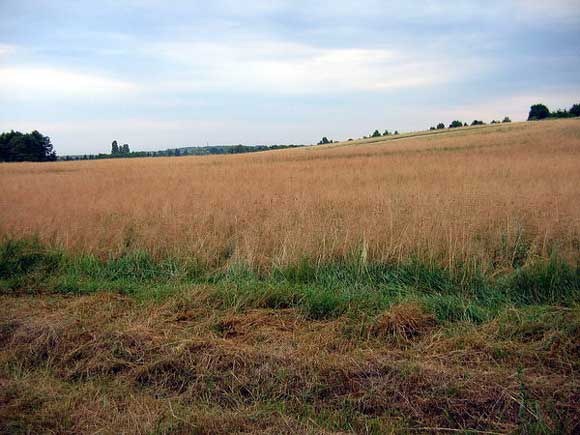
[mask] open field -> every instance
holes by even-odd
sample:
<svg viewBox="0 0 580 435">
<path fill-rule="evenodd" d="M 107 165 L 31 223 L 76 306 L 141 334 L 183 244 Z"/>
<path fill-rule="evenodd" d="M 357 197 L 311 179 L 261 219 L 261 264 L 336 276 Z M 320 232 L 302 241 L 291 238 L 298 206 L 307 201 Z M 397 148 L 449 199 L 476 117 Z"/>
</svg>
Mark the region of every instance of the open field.
<svg viewBox="0 0 580 435">
<path fill-rule="evenodd" d="M 244 155 L 0 165 L 0 382 L 0 433 L 536 433 L 579 433 L 580 421 L 580 119 L 458 129 L 453 131 Z"/>
<path fill-rule="evenodd" d="M 579 120 L 479 128 L 422 137 L 348 146 L 277 151 L 254 155 L 147 159 L 0 165 L 1 203 L 0 232 L 13 236 L 36 235 L 49 244 L 105 257 L 140 248 L 156 256 L 189 257 L 215 268 L 241 263 L 260 269 L 291 264 L 306 258 L 318 263 L 346 259 L 357 252 L 369 261 L 400 261 L 411 256 L 452 269 L 459 264 L 485 269 L 510 268 L 536 256 L 548 257 L 554 249 L 567 260 L 577 258 L 580 247 L 580 124 Z"/>
</svg>

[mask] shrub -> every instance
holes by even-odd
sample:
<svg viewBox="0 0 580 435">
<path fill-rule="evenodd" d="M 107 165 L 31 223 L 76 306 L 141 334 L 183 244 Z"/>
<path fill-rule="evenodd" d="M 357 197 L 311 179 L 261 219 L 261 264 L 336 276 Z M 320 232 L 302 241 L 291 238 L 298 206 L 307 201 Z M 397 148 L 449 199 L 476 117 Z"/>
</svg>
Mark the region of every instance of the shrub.
<svg viewBox="0 0 580 435">
<path fill-rule="evenodd" d="M 40 162 L 45 161 L 52 161 L 56 160 L 56 154 L 54 150 L 49 137 L 42 134 L 35 130 L 33 132 L 24 134 L 20 132 L 11 131 L 7 133 L 0 134 L 0 161 L 36 161 Z"/>
<path fill-rule="evenodd" d="M 533 120 L 539 120 L 548 118 L 550 116 L 550 112 L 548 108 L 543 104 L 535 104 L 530 107 L 530 113 L 529 111 L 528 121 Z"/>
<path fill-rule="evenodd" d="M 555 112 L 550 113 L 550 117 L 553 118 L 569 118 L 573 116 L 566 110 L 559 109 Z"/>
</svg>

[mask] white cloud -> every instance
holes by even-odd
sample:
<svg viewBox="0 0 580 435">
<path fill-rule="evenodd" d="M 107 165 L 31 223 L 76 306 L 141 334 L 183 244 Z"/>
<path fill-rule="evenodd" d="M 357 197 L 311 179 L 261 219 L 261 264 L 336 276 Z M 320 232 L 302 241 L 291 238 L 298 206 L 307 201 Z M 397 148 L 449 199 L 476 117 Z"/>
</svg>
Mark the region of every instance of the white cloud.
<svg viewBox="0 0 580 435">
<path fill-rule="evenodd" d="M 580 0 L 553 0 L 549 1 L 541 0 L 515 0 L 515 6 L 520 19 L 539 21 L 560 22 L 571 23 L 580 20 Z"/>
<path fill-rule="evenodd" d="M 0 94 L 28 98 L 34 98 L 38 96 L 99 96 L 124 92 L 136 91 L 137 87 L 134 83 L 114 79 L 99 75 L 83 73 L 49 67 L 15 66 L 13 67 L 0 67 Z"/>
<path fill-rule="evenodd" d="M 175 77 L 166 86 L 172 89 L 244 91 L 264 92 L 286 94 L 302 94 L 338 92 L 378 91 L 422 86 L 449 81 L 476 68 L 483 68 L 483 62 L 474 60 L 462 62 L 460 68 L 451 68 L 451 61 L 444 59 L 429 59 L 418 56 L 414 58 L 392 50 L 370 48 L 321 48 L 297 43 L 248 41 L 228 43 L 193 43 L 181 42 L 158 44 L 150 48 L 154 54 L 177 64 Z"/>
<path fill-rule="evenodd" d="M 16 47 L 12 45 L 0 43 L 0 58 L 6 56 L 15 52 L 16 51 Z"/>
</svg>

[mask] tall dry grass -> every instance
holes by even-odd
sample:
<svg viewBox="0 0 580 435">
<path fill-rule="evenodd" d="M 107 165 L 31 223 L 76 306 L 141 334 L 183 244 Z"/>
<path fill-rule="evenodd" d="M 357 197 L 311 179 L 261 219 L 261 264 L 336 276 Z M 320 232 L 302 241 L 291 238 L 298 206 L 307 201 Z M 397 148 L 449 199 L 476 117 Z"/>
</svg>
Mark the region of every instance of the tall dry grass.
<svg viewBox="0 0 580 435">
<path fill-rule="evenodd" d="M 45 241 L 72 249 L 109 256 L 131 249 L 144 249 L 155 255 L 190 256 L 214 266 L 242 262 L 258 267 L 289 264 L 305 257 L 322 262 L 356 257 L 364 261 L 398 261 L 412 256 L 453 269 L 459 264 L 488 268 L 510 268 L 537 256 L 546 257 L 554 251 L 575 263 L 580 255 L 580 122 L 576 119 L 461 130 L 437 135 L 367 143 L 277 151 L 247 155 L 14 164 L 0 164 L 0 234 L 13 237 L 38 235 Z"/>
</svg>

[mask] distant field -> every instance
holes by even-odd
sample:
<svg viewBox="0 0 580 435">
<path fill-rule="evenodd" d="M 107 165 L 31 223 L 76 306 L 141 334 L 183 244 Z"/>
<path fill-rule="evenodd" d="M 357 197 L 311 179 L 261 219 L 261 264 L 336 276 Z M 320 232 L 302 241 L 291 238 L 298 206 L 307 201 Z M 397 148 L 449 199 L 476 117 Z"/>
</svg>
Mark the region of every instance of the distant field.
<svg viewBox="0 0 580 435">
<path fill-rule="evenodd" d="M 401 261 L 412 256 L 453 270 L 459 264 L 487 269 L 510 268 L 537 257 L 547 258 L 554 252 L 571 261 L 579 257 L 580 242 L 580 120 L 569 120 L 538 123 L 522 123 L 452 131 L 442 134 L 326 146 L 249 155 L 76 162 L 1 164 L 0 234 L 11 237 L 35 235 L 51 245 L 107 257 L 140 248 L 156 256 L 191 257 L 213 268 L 242 263 L 261 270 L 307 259 L 317 263 L 348 259 L 359 254 L 367 261 Z"/>
<path fill-rule="evenodd" d="M 0 433 L 177 433 L 222 434 L 237 433 L 306 434 L 385 433 L 580 434 L 580 119 L 471 128 L 244 155 L 14 164 L 0 166 Z"/>
</svg>

